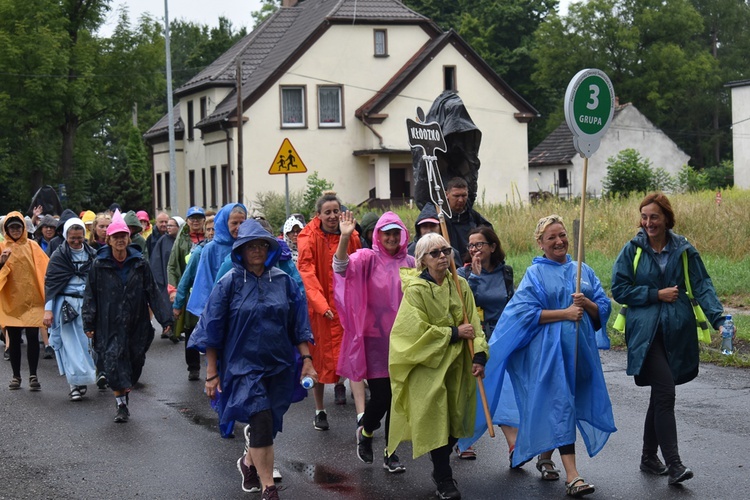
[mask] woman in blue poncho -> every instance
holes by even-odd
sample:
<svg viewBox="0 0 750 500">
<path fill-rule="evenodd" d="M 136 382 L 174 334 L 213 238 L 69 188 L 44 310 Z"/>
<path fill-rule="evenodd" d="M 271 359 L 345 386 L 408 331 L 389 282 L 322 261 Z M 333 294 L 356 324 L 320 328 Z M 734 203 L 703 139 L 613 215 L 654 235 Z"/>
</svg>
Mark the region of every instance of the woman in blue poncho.
<svg viewBox="0 0 750 500">
<path fill-rule="evenodd" d="M 293 279 L 274 266 L 280 255 L 279 243 L 254 220 L 248 220 L 241 226 L 232 250 L 233 269 L 216 284 L 189 342 L 189 347 L 205 351 L 207 362 L 205 390 L 208 396 L 218 401 L 221 426 L 235 420 L 249 422 L 248 451 L 236 461 L 242 477 L 242 489 L 247 492 L 264 491 L 263 498 L 278 498 L 272 475 L 274 457 L 273 442 L 276 433 L 282 430 L 282 420 L 292 401 L 292 394 L 296 384 L 294 346 L 303 359 L 302 377 L 308 376 L 317 381 L 308 347 L 312 337 L 305 301 Z"/>
<path fill-rule="evenodd" d="M 561 217 L 552 214 L 539 220 L 534 237 L 545 256 L 534 258 L 516 292 L 503 312 L 490 342 L 490 352 L 485 385 L 494 423 L 519 427 L 513 456 L 512 467 L 539 455 L 537 466 L 545 480 L 557 480 L 561 476 L 551 459 L 554 448 L 559 449 L 566 476 L 566 492 L 569 496 L 580 497 L 594 492 L 594 486 L 585 481 L 578 473 L 575 457 L 576 428 L 580 431 L 589 454 L 593 456 L 600 451 L 615 428 L 611 405 L 598 355 L 596 332 L 605 328 L 611 309 L 610 302 L 593 270 L 582 264 L 581 293 L 575 293 L 577 265 L 568 254 L 568 237 Z M 477 439 L 487 429 L 483 418 L 478 418 L 473 439 L 468 444 Z M 507 397 L 507 388 L 503 384 L 506 371 L 510 376 L 515 397 Z"/>
<path fill-rule="evenodd" d="M 192 290 L 186 306 L 188 311 L 199 317 L 205 306 L 214 284 L 217 272 L 225 258 L 230 252 L 237 237 L 239 226 L 247 219 L 247 211 L 243 204 L 237 203 L 230 203 L 221 208 L 214 220 L 215 233 L 212 241 L 207 244 L 202 251 Z"/>
</svg>

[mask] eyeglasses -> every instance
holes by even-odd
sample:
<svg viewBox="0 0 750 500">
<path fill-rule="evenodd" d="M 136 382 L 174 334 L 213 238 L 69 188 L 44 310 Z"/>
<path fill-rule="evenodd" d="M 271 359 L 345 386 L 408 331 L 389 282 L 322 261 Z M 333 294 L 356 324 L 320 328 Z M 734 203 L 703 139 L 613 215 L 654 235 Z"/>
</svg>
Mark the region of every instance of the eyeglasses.
<svg viewBox="0 0 750 500">
<path fill-rule="evenodd" d="M 452 253 L 453 249 L 449 247 L 447 247 L 442 249 L 438 249 L 428 252 L 427 254 L 436 259 L 440 257 L 441 254 L 445 256 L 448 256 Z"/>
<path fill-rule="evenodd" d="M 270 244 L 268 242 L 262 241 L 264 242 L 247 243 L 246 248 L 250 251 L 259 251 L 264 250 L 269 248 Z"/>
<path fill-rule="evenodd" d="M 491 243 L 487 242 L 479 242 L 475 243 L 471 243 L 467 245 L 467 249 L 470 250 L 476 249 L 477 250 L 481 250 L 485 245 L 489 245 Z"/>
<path fill-rule="evenodd" d="M 180 226 L 176 225 L 167 224 L 166 228 L 177 228 Z"/>
</svg>

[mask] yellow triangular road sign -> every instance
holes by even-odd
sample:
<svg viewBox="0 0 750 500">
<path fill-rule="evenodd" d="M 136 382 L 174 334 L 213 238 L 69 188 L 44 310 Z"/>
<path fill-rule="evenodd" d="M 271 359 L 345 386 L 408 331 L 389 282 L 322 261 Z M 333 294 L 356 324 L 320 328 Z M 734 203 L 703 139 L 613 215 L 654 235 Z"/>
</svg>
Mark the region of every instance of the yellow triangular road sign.
<svg viewBox="0 0 750 500">
<path fill-rule="evenodd" d="M 269 170 L 269 174 L 280 174 L 303 173 L 307 172 L 307 168 L 287 137 L 283 141 L 281 146 L 275 157 L 273 162 Z"/>
</svg>

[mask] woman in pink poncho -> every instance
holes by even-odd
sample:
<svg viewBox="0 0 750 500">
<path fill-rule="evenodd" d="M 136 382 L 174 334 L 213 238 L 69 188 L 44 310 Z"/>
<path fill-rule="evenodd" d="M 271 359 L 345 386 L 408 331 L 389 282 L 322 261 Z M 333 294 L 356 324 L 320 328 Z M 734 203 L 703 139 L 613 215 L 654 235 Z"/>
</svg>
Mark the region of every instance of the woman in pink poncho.
<svg viewBox="0 0 750 500">
<path fill-rule="evenodd" d="M 356 223 L 350 211 L 342 215 L 340 225 L 341 236 L 338 248 L 333 260 L 334 272 L 334 294 L 344 332 L 338 364 L 337 373 L 354 381 L 367 379 L 371 395 L 357 430 L 357 455 L 365 463 L 373 463 L 373 432 L 380 427 L 382 418 L 386 416 L 384 440 L 388 439 L 391 390 L 388 368 L 388 358 L 390 333 L 402 299 L 401 282 L 398 271 L 402 267 L 415 267 L 415 259 L 407 254 L 409 234 L 401 219 L 394 213 L 389 211 L 381 216 L 373 231 L 373 249 L 361 249 L 350 255 L 346 251 L 348 242 Z M 396 455 L 384 453 L 384 468 L 393 473 L 406 470 Z"/>
</svg>

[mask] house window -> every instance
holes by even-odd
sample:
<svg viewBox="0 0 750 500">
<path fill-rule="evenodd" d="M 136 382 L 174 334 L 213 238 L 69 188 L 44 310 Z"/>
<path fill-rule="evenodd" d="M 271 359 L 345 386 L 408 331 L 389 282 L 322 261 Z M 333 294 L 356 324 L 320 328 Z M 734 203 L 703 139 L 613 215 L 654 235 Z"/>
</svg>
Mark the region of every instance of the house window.
<svg viewBox="0 0 750 500">
<path fill-rule="evenodd" d="M 189 170 L 188 173 L 189 198 L 189 206 L 196 206 L 195 199 L 195 170 Z"/>
<path fill-rule="evenodd" d="M 282 128 L 302 128 L 306 127 L 305 104 L 305 86 L 297 87 L 281 87 L 281 124 Z"/>
<path fill-rule="evenodd" d="M 194 140 L 194 130 L 193 132 L 194 124 L 194 119 L 193 102 L 191 99 L 187 104 L 187 118 L 188 136 L 188 140 L 190 141 Z"/>
<path fill-rule="evenodd" d="M 207 99 L 206 97 L 202 97 L 201 99 L 200 97 L 200 120 L 202 120 L 206 117 L 207 113 Z"/>
<path fill-rule="evenodd" d="M 164 173 L 165 195 L 165 204 L 166 208 L 171 208 L 170 175 L 170 173 L 166 172 Z"/>
<path fill-rule="evenodd" d="M 568 173 L 567 169 L 558 169 L 558 184 L 559 188 L 569 188 Z"/>
<path fill-rule="evenodd" d="M 455 91 L 457 90 L 456 81 L 456 66 L 443 66 L 444 74 L 444 90 L 448 90 Z"/>
<path fill-rule="evenodd" d="M 206 169 L 202 168 L 201 174 L 202 174 L 202 207 L 207 207 L 207 192 L 206 173 Z"/>
<path fill-rule="evenodd" d="M 229 203 L 230 197 L 230 182 L 229 169 L 228 165 L 221 165 L 222 173 L 222 194 L 223 204 Z"/>
<path fill-rule="evenodd" d="M 342 110 L 342 89 L 338 86 L 320 86 L 318 90 L 319 127 L 343 127 Z"/>
<path fill-rule="evenodd" d="M 211 207 L 217 207 L 217 175 L 216 166 L 211 166 L 210 169 L 211 193 Z"/>
<path fill-rule="evenodd" d="M 157 209 L 163 209 L 162 198 L 162 177 L 160 173 L 156 175 L 156 205 Z"/>
<path fill-rule="evenodd" d="M 388 57 L 387 34 L 387 30 L 381 29 L 374 29 L 374 57 Z"/>
</svg>

